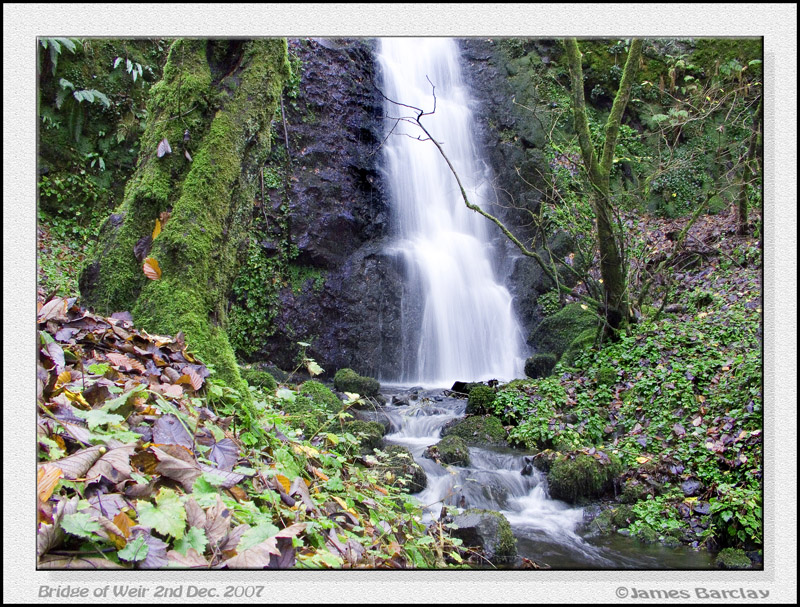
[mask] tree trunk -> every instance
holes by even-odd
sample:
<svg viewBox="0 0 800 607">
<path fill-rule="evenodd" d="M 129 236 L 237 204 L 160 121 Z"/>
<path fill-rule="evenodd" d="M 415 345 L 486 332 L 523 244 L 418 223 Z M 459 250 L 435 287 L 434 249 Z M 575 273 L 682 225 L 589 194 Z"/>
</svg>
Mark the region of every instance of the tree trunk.
<svg viewBox="0 0 800 607">
<path fill-rule="evenodd" d="M 574 123 L 585 167 L 593 189 L 591 196 L 595 213 L 598 246 L 600 254 L 600 266 L 605 296 L 604 313 L 608 329 L 614 333 L 629 316 L 627 297 L 627 275 L 614 226 L 614 210 L 610 194 L 610 174 L 621 121 L 630 93 L 642 49 L 642 40 L 636 39 L 632 40 L 620 83 L 605 129 L 606 135 L 601 158 L 596 157 L 587 120 L 581 57 L 577 42 L 574 38 L 564 40 L 571 78 Z"/>
<path fill-rule="evenodd" d="M 139 163 L 120 208 L 103 224 L 95 253 L 79 278 L 84 303 L 105 314 L 129 310 L 137 326 L 154 333 L 184 333 L 190 348 L 205 362 L 213 365 L 219 377 L 235 388 L 244 387 L 225 331 L 227 295 L 245 251 L 257 177 L 270 148 L 270 125 L 289 72 L 286 40 L 178 40 L 171 45 L 162 80 L 151 89 L 147 127 L 142 137 Z M 143 260 L 154 259 L 161 268 L 161 278 L 153 280 L 144 275 Z M 161 155 L 164 138 L 169 142 L 172 152 Z"/>
<path fill-rule="evenodd" d="M 760 100 L 753 119 L 753 129 L 750 138 L 748 149 L 744 157 L 742 173 L 742 182 L 739 193 L 738 206 L 738 225 L 737 234 L 744 236 L 749 233 L 748 200 L 748 194 L 747 189 L 748 185 L 756 176 L 756 172 L 752 167 L 751 163 L 756 162 L 756 153 L 760 143 L 761 135 L 761 118 L 762 104 Z"/>
</svg>

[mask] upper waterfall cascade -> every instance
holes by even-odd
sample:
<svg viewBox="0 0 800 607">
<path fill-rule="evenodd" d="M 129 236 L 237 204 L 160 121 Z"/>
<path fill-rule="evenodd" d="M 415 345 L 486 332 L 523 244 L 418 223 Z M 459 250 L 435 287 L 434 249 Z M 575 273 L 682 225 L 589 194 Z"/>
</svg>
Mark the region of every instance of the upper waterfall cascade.
<svg viewBox="0 0 800 607">
<path fill-rule="evenodd" d="M 512 379 L 522 373 L 522 334 L 513 310 L 511 294 L 498 277 L 493 262 L 496 252 L 490 241 L 488 221 L 466 208 L 455 178 L 437 149 L 416 125 L 404 120 L 387 120 L 387 131 L 393 128 L 383 147 L 384 163 L 398 235 L 393 248 L 404 259 L 409 279 L 404 297 L 418 298 L 422 317 L 407 320 L 403 329 L 404 338 L 417 343 L 407 343 L 403 370 L 392 380 L 427 385 L 447 385 L 456 380 Z M 422 118 L 424 125 L 440 144 L 458 173 L 471 201 L 486 207 L 492 199 L 491 174 L 482 158 L 473 134 L 472 102 L 462 76 L 457 44 L 451 39 L 386 38 L 380 41 L 379 60 L 383 73 L 383 92 L 391 101 L 385 103 L 385 116 L 414 118 L 417 113 L 405 106 L 417 107 L 433 113 Z"/>
</svg>

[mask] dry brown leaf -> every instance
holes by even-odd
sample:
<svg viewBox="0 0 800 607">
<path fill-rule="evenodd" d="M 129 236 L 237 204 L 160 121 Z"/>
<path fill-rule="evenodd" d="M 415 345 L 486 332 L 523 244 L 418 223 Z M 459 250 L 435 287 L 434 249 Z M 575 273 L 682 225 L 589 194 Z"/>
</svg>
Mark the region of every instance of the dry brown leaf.
<svg viewBox="0 0 800 607">
<path fill-rule="evenodd" d="M 217 495 L 215 505 L 209 508 L 206 512 L 206 522 L 204 526 L 208 540 L 214 547 L 227 533 L 230 526 L 232 513 L 222 501 L 219 495 Z"/>
<path fill-rule="evenodd" d="M 44 305 L 39 312 L 37 319 L 40 324 L 54 319 L 63 321 L 67 320 L 66 314 L 67 308 L 67 301 L 58 297 L 51 300 Z"/>
<path fill-rule="evenodd" d="M 171 550 L 167 552 L 167 558 L 172 565 L 183 568 L 209 568 L 210 563 L 193 548 L 188 548 L 186 555 L 183 555 L 179 552 L 175 550 Z"/>
<path fill-rule="evenodd" d="M 156 468 L 157 472 L 180 483 L 186 491 L 192 491 L 194 483 L 198 477 L 202 475 L 202 471 L 196 462 L 187 462 L 167 454 L 166 452 L 156 447 L 149 447 L 156 456 L 159 462 Z"/>
<path fill-rule="evenodd" d="M 132 444 L 110 450 L 97 461 L 87 473 L 88 480 L 100 480 L 100 475 L 115 483 L 123 481 L 131 477 L 131 471 L 130 458 L 134 453 L 136 445 Z"/>
<path fill-rule="evenodd" d="M 120 531 L 122 533 L 123 537 L 127 539 L 131 536 L 131 530 L 134 525 L 134 523 L 131 519 L 127 514 L 123 512 L 119 512 L 113 517 L 113 521 L 116 526 Z"/>
<path fill-rule="evenodd" d="M 82 478 L 93 465 L 103 454 L 107 448 L 100 446 L 94 446 L 83 449 L 70 456 L 51 462 L 43 464 L 39 467 L 48 471 L 54 469 L 60 469 L 63 473 L 65 479 L 74 480 Z"/>
<path fill-rule="evenodd" d="M 39 560 L 38 565 L 38 569 L 78 570 L 122 569 L 127 569 L 124 566 L 102 557 L 76 557 L 58 556 L 54 555 L 44 557 Z"/>
<path fill-rule="evenodd" d="M 143 269 L 144 273 L 149 279 L 154 280 L 158 280 L 162 277 L 162 272 L 158 263 L 156 259 L 151 257 L 147 257 L 144 261 L 143 265 Z"/>
<path fill-rule="evenodd" d="M 281 555 L 277 547 L 277 538 L 272 537 L 223 562 L 229 568 L 260 569 L 268 567 L 270 559 L 270 555 Z"/>
<path fill-rule="evenodd" d="M 185 509 L 187 517 L 187 525 L 190 527 L 195 527 L 199 529 L 204 529 L 206 522 L 206 515 L 193 496 L 190 496 L 185 503 Z"/>
<path fill-rule="evenodd" d="M 145 373 L 145 367 L 138 361 L 123 354 L 111 352 L 106 355 L 106 357 L 115 367 L 122 367 L 125 371 L 136 370 L 141 373 Z"/>
<path fill-rule="evenodd" d="M 61 521 L 65 515 L 74 514 L 77 510 L 77 505 L 79 500 L 79 496 L 75 496 L 69 500 L 63 499 L 59 500 L 53 513 L 53 524 L 43 523 L 39 525 L 37 536 L 37 555 L 41 556 L 61 542 L 65 534 L 61 526 Z"/>
<path fill-rule="evenodd" d="M 277 533 L 274 537 L 281 538 L 288 538 L 295 537 L 304 531 L 306 527 L 306 523 L 297 523 L 285 528 Z"/>
</svg>

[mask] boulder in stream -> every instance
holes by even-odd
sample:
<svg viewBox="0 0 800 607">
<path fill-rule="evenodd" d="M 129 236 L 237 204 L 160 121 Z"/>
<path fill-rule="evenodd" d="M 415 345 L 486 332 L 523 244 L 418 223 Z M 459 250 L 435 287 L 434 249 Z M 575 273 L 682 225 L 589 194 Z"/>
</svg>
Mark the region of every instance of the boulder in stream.
<svg viewBox="0 0 800 607">
<path fill-rule="evenodd" d="M 427 458 L 436 460 L 445 465 L 455 465 L 465 467 L 469 465 L 469 451 L 466 442 L 458 436 L 454 435 L 450 435 L 443 438 L 439 443 L 429 446 L 422 455 Z"/>
<path fill-rule="evenodd" d="M 469 509 L 453 517 L 453 521 L 458 528 L 451 531 L 451 535 L 462 540 L 465 546 L 476 546 L 481 548 L 484 556 L 493 566 L 512 566 L 516 563 L 517 557 L 516 541 L 508 521 L 501 513 L 489 510 Z"/>
<path fill-rule="evenodd" d="M 427 485 L 427 478 L 422 468 L 415 462 L 412 454 L 406 447 L 399 445 L 389 445 L 382 450 L 382 455 L 379 455 L 376 469 L 383 474 L 383 482 L 396 483 L 408 489 L 409 493 L 416 493 L 422 491 Z"/>
<path fill-rule="evenodd" d="M 456 421 L 456 422 L 448 424 L 443 428 L 442 436 L 455 435 L 461 437 L 468 445 L 479 445 L 486 444 L 491 445 L 506 446 L 506 441 L 507 433 L 500 420 L 492 415 L 480 416 L 474 415 Z"/>
</svg>

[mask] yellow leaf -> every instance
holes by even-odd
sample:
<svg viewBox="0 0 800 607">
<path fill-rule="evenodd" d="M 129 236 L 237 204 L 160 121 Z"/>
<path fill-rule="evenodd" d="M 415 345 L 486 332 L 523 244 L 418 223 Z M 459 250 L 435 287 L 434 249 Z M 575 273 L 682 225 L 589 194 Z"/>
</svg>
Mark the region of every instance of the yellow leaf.
<svg viewBox="0 0 800 607">
<path fill-rule="evenodd" d="M 690 504 L 696 502 L 698 499 L 698 497 L 688 497 L 683 501 Z"/>
<path fill-rule="evenodd" d="M 57 380 L 56 389 L 65 384 L 69 383 L 71 380 L 71 373 L 68 369 L 58 375 Z"/>
<path fill-rule="evenodd" d="M 293 444 L 293 450 L 298 454 L 304 454 L 309 457 L 316 457 L 319 455 L 319 451 L 311 447 L 299 444 Z"/>
<path fill-rule="evenodd" d="M 144 261 L 143 265 L 143 269 L 144 273 L 149 279 L 154 280 L 158 280 L 161 278 L 162 272 L 156 259 L 151 257 L 147 257 Z"/>
<path fill-rule="evenodd" d="M 337 496 L 331 496 L 331 498 L 335 500 L 343 509 L 347 511 L 348 507 L 345 501 Z"/>
<path fill-rule="evenodd" d="M 290 480 L 286 476 L 278 474 L 274 477 L 280 484 L 284 488 L 284 492 L 288 493 L 290 489 L 291 485 Z"/>
<path fill-rule="evenodd" d="M 46 502 L 51 496 L 58 482 L 63 475 L 63 471 L 57 467 L 39 467 L 37 474 L 37 494 L 40 502 Z"/>
<path fill-rule="evenodd" d="M 88 403 L 80 392 L 73 392 L 67 389 L 64 389 L 64 393 L 71 402 L 80 404 L 88 410 L 92 408 L 90 404 Z"/>
<path fill-rule="evenodd" d="M 646 463 L 646 462 L 650 461 L 651 458 L 641 456 L 636 458 L 637 463 L 642 464 Z"/>
<path fill-rule="evenodd" d="M 157 237 L 161 232 L 162 228 L 161 223 L 159 219 L 155 219 L 155 226 L 152 235 L 152 240 L 155 240 Z"/>
<path fill-rule="evenodd" d="M 702 395 L 697 395 L 696 399 L 697 399 L 698 402 L 703 403 L 705 402 L 705 397 Z"/>
</svg>

